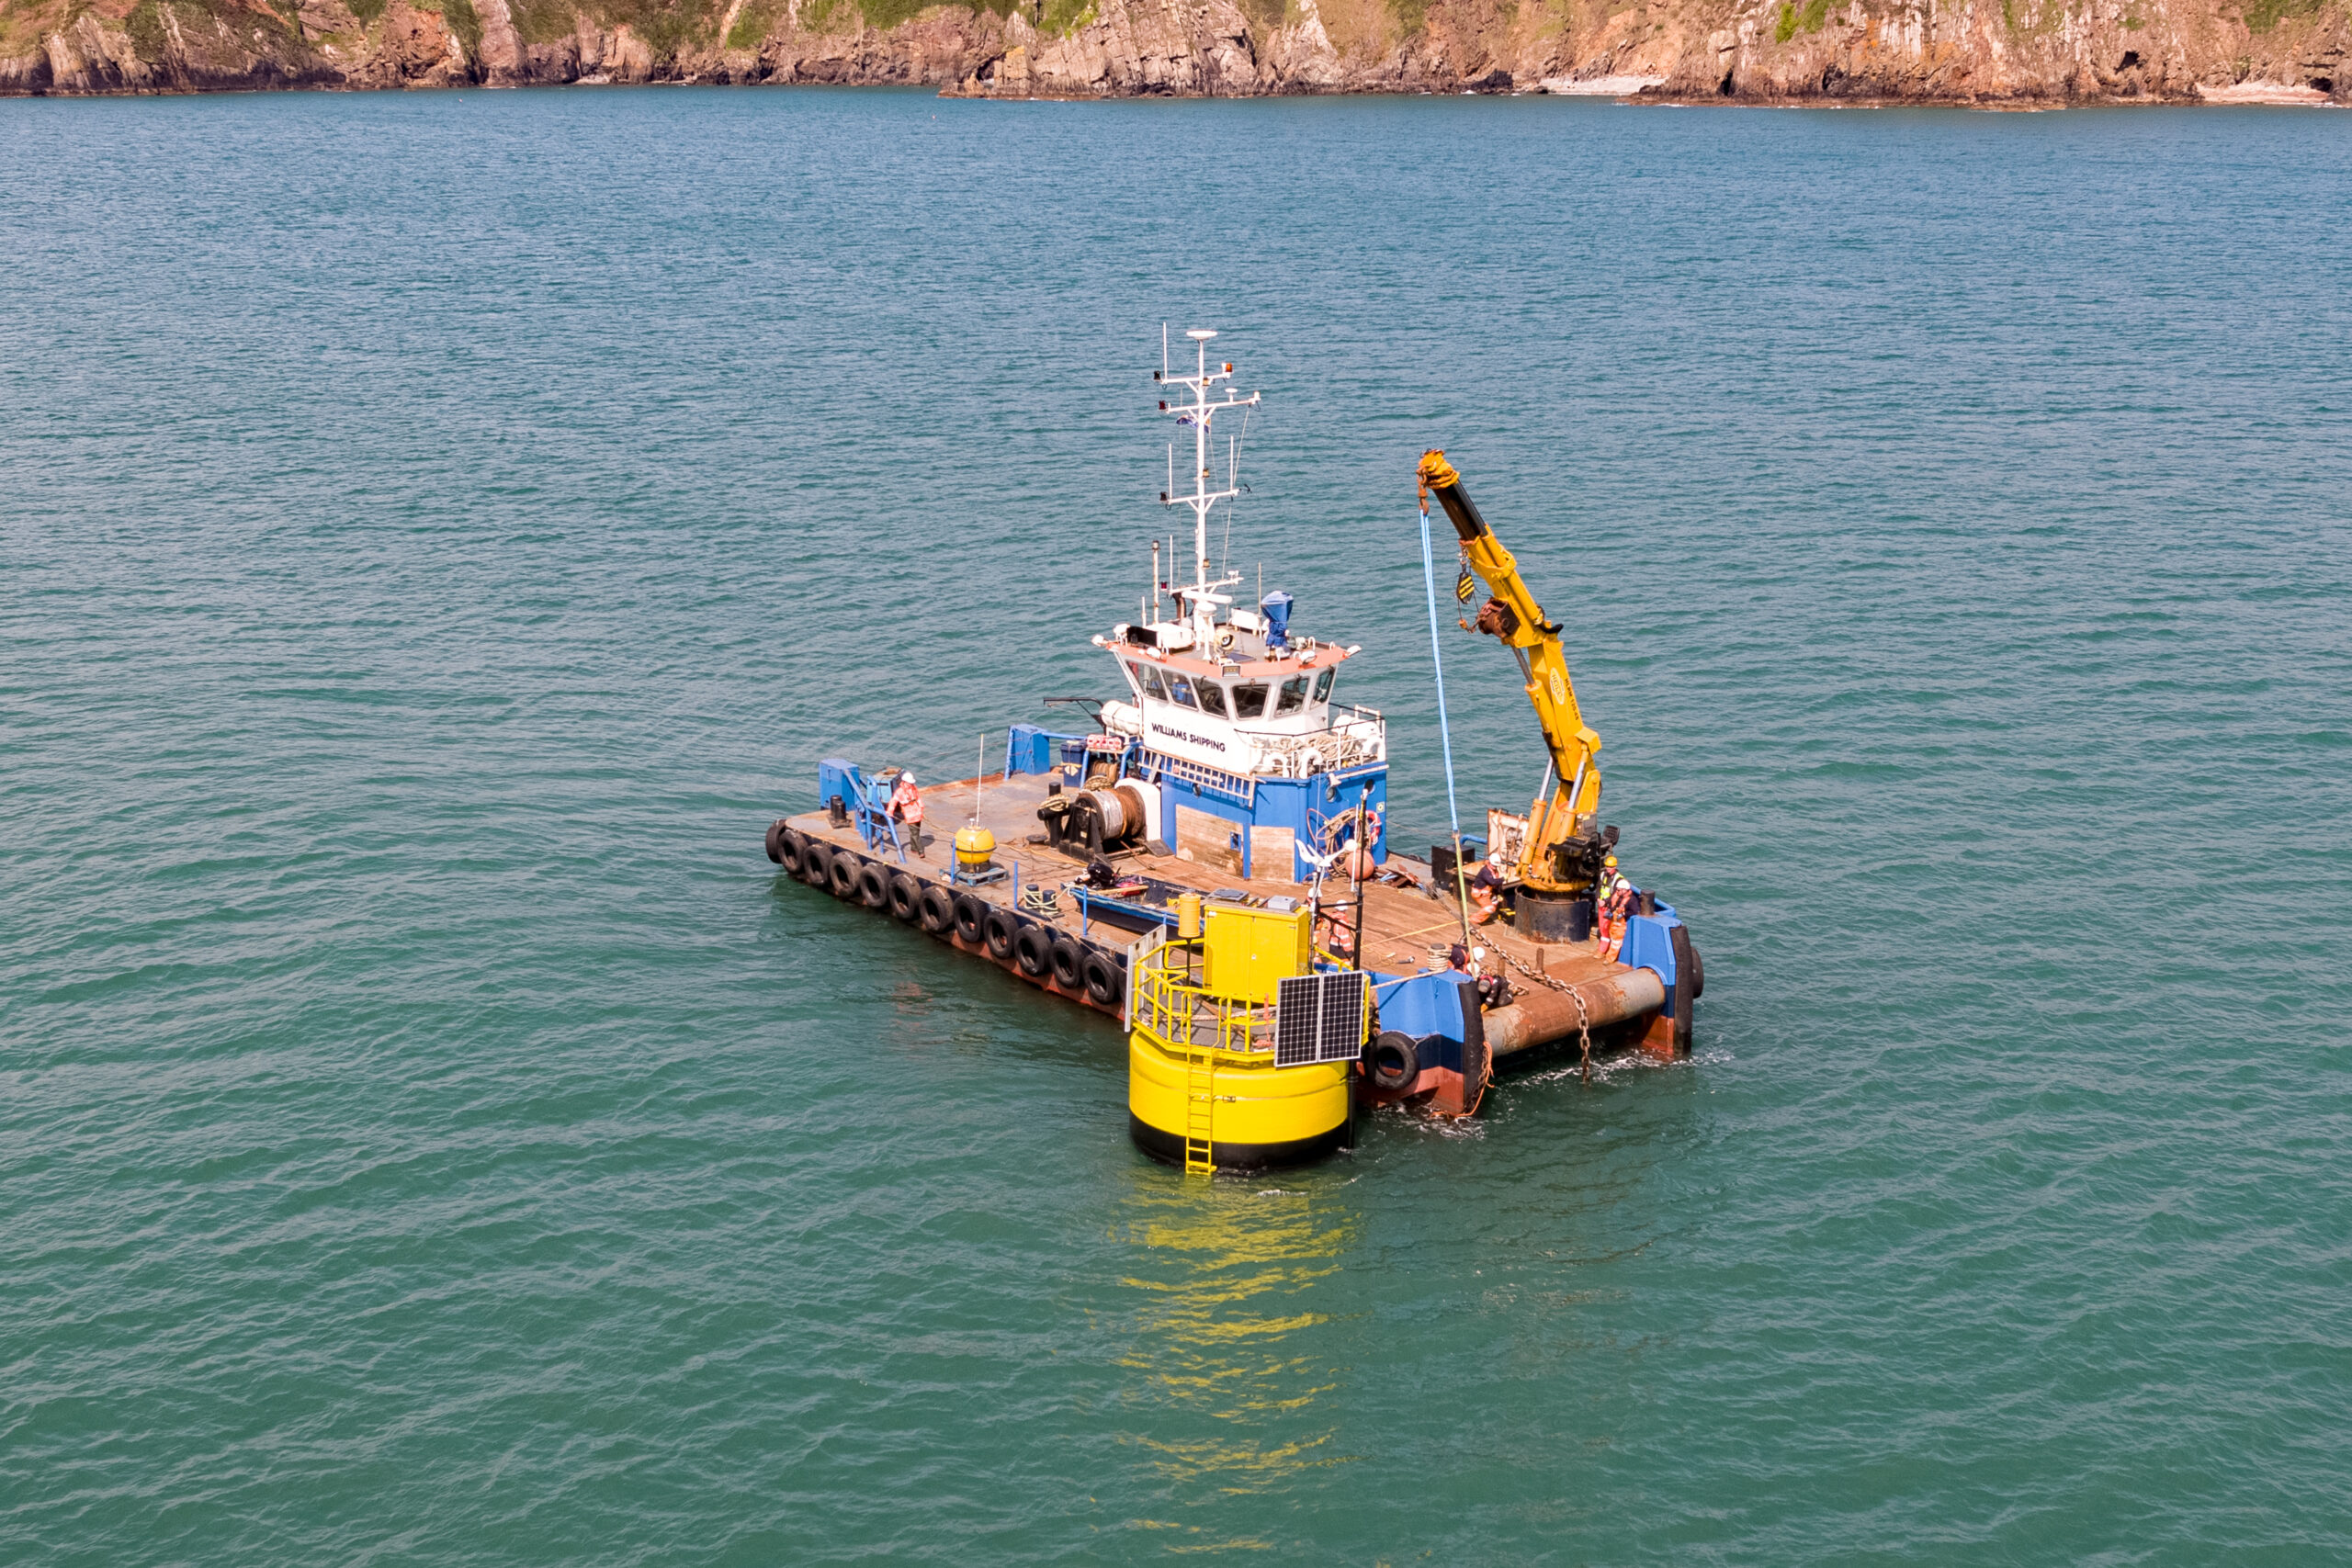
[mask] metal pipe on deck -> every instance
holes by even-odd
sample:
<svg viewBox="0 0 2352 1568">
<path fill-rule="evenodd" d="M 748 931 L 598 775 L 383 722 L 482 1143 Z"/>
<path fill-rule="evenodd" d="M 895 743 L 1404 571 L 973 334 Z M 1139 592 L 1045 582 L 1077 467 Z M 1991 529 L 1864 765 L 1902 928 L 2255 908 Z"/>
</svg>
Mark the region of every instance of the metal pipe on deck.
<svg viewBox="0 0 2352 1568">
<path fill-rule="evenodd" d="M 1531 986 L 1520 987 L 1512 1004 L 1483 1014 L 1483 1024 L 1489 1055 L 1495 1061 L 1578 1035 L 1580 1021 L 1595 1029 L 1659 1011 L 1667 1001 L 1664 985 L 1655 970 L 1635 968 L 1569 987 L 1584 1001 L 1585 1012 L 1580 1021 L 1577 999 L 1566 992 Z"/>
</svg>

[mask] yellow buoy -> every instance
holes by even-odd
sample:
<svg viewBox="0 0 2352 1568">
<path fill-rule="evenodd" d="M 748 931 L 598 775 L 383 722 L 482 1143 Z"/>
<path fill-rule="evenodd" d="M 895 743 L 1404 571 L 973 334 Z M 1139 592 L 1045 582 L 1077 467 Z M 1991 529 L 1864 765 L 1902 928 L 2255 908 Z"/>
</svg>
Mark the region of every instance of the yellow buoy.
<svg viewBox="0 0 2352 1568">
<path fill-rule="evenodd" d="M 1140 960 L 1130 1026 L 1130 1133 L 1144 1151 L 1194 1172 L 1301 1163 L 1345 1145 L 1349 1134 L 1353 1091 L 1351 1060 L 1275 1065 L 1274 1024 L 1279 981 L 1309 970 L 1309 911 L 1217 906 L 1203 915 L 1196 894 L 1179 897 L 1179 933 L 1190 928 L 1200 935 L 1172 939 Z"/>
<path fill-rule="evenodd" d="M 956 830 L 954 837 L 954 849 L 958 867 L 967 872 L 982 870 L 989 865 L 996 842 L 990 829 L 977 826 L 967 826 Z"/>
</svg>

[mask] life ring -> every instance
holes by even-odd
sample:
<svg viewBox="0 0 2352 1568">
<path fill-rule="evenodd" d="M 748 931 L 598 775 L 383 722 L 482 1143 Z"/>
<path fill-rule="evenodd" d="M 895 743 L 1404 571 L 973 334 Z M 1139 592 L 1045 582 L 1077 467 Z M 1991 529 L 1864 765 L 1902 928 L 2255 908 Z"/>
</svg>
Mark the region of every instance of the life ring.
<svg viewBox="0 0 2352 1568">
<path fill-rule="evenodd" d="M 888 904 L 891 914 L 901 921 L 912 923 L 918 919 L 923 886 L 912 876 L 904 872 L 891 876 L 888 886 Z"/>
<path fill-rule="evenodd" d="M 858 897 L 859 874 L 865 863 L 847 852 L 836 851 L 831 856 L 828 885 L 835 897 L 854 902 Z"/>
<path fill-rule="evenodd" d="M 801 873 L 802 879 L 813 886 L 829 890 L 833 852 L 830 847 L 820 842 L 811 840 L 803 852 Z"/>
<path fill-rule="evenodd" d="M 933 934 L 944 933 L 956 923 L 955 900 L 944 887 L 933 885 L 924 886 L 921 896 L 918 913 L 922 929 Z"/>
<path fill-rule="evenodd" d="M 1024 923 L 1016 933 L 1013 945 L 1016 964 L 1023 974 L 1034 979 L 1044 979 L 1053 969 L 1052 938 L 1043 926 Z"/>
<path fill-rule="evenodd" d="M 955 896 L 952 906 L 952 921 L 956 936 L 967 944 L 978 945 L 983 942 L 985 919 L 988 907 L 975 896 L 967 893 Z"/>
<path fill-rule="evenodd" d="M 1077 942 L 1067 936 L 1057 936 L 1052 941 L 1050 952 L 1052 974 L 1055 983 L 1064 990 L 1076 991 L 1083 986 L 1083 951 Z"/>
<path fill-rule="evenodd" d="M 988 953 L 1001 963 L 1013 957 L 1014 943 L 1020 929 L 1019 924 L 1009 912 L 1000 908 L 989 908 L 982 922 L 982 933 Z"/>
<path fill-rule="evenodd" d="M 1106 1008 L 1115 1008 L 1122 1002 L 1124 988 L 1121 968 L 1117 962 L 1101 952 L 1089 950 L 1082 958 L 1082 976 L 1087 996 L 1097 1005 Z"/>
<path fill-rule="evenodd" d="M 783 842 L 789 832 L 784 818 L 778 818 L 772 822 L 765 834 L 764 845 L 767 857 L 777 865 L 786 865 L 786 860 L 782 849 Z M 795 868 L 786 865 L 787 871 Z"/>
<path fill-rule="evenodd" d="M 1365 1050 L 1363 1058 L 1370 1081 L 1378 1089 L 1394 1091 L 1409 1088 L 1419 1077 L 1421 1070 L 1419 1044 L 1414 1038 L 1396 1031 L 1383 1032 Z"/>
</svg>

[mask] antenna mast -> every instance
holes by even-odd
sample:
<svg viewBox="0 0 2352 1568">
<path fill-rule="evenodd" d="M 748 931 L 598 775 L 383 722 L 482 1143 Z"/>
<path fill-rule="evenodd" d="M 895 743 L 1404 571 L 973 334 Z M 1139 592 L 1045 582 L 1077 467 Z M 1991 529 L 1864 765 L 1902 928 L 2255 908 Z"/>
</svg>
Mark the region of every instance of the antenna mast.
<svg viewBox="0 0 2352 1568">
<path fill-rule="evenodd" d="M 1195 429 L 1194 491 L 1189 495 L 1163 493 L 1163 503 L 1191 507 L 1195 516 L 1195 573 L 1193 586 L 1178 592 L 1194 619 L 1196 631 L 1204 643 L 1209 639 L 1215 604 L 1231 602 L 1214 591 L 1240 582 L 1239 576 L 1209 577 L 1211 563 L 1207 551 L 1208 517 L 1216 503 L 1238 495 L 1238 451 L 1225 489 L 1210 492 L 1210 430 L 1216 413 L 1234 409 L 1257 407 L 1261 398 L 1257 392 L 1243 400 L 1225 387 L 1221 400 L 1210 401 L 1210 391 L 1233 379 L 1233 366 L 1227 361 L 1212 371 L 1206 359 L 1206 343 L 1217 334 L 1213 331 L 1194 329 L 1186 333 L 1196 344 L 1196 375 L 1187 378 L 1170 378 L 1163 368 L 1162 384 L 1189 388 L 1193 395 L 1191 403 L 1161 402 L 1161 407 Z"/>
</svg>

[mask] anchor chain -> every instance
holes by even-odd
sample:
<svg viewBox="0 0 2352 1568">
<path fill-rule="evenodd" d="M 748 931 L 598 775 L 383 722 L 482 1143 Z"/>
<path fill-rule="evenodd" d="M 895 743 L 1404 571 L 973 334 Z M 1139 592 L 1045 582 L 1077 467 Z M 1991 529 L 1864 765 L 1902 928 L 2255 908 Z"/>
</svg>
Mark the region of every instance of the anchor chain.
<svg viewBox="0 0 2352 1568">
<path fill-rule="evenodd" d="M 1588 1006 L 1579 989 L 1529 968 L 1498 943 L 1493 949 L 1509 965 L 1537 984 L 1568 995 L 1575 1003 L 1578 1010 L 1582 1078 L 1589 1083 L 1591 1048 Z"/>
</svg>

